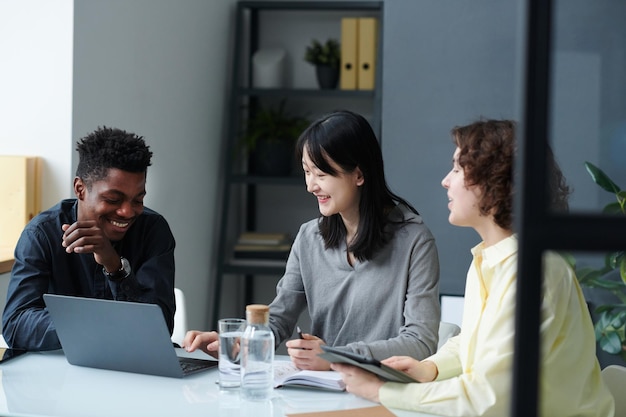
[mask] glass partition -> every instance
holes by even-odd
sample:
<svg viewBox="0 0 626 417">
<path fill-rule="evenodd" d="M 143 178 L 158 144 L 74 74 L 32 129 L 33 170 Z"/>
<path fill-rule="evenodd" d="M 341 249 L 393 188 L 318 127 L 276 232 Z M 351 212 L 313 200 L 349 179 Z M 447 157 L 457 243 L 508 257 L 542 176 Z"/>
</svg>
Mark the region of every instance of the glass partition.
<svg viewBox="0 0 626 417">
<path fill-rule="evenodd" d="M 607 204 L 616 202 L 615 192 L 606 180 L 600 180 L 612 190 L 607 191 L 595 183 L 585 164 L 590 163 L 589 169 L 593 172 L 598 168 L 619 187 L 626 187 L 626 27 L 623 23 L 626 18 L 626 2 L 593 2 L 578 0 L 559 0 L 553 2 L 552 25 L 552 43 L 550 53 L 549 137 L 556 156 L 571 188 L 570 209 L 571 213 L 584 212 L 600 213 Z"/>
<path fill-rule="evenodd" d="M 598 348 L 598 357 L 607 353 L 612 358 L 620 358 L 624 340 L 619 338 L 620 328 L 623 336 L 624 301 L 620 296 L 625 280 L 617 271 L 624 261 L 623 252 L 626 248 L 626 215 L 622 212 L 625 194 L 620 188 L 626 185 L 626 29 L 622 23 L 626 14 L 626 2 L 591 2 L 579 0 L 528 0 L 526 11 L 524 104 L 524 114 L 519 137 L 520 150 L 516 167 L 518 194 L 516 198 L 516 229 L 519 234 L 519 244 L 512 416 L 533 416 L 539 413 L 539 379 L 551 371 L 542 367 L 539 347 L 542 342 L 540 333 L 542 290 L 542 255 L 548 250 L 574 254 L 585 296 L 596 323 L 608 320 L 606 312 L 613 313 L 611 327 L 600 325 L 598 342 L 615 353 Z M 569 211 L 553 209 L 551 170 L 545 159 L 551 148 L 572 191 Z M 606 295 L 609 287 L 615 287 L 613 302 L 597 301 L 598 293 Z M 594 306 L 599 303 L 604 307 L 599 310 Z M 604 211 L 608 205 L 610 215 Z"/>
</svg>

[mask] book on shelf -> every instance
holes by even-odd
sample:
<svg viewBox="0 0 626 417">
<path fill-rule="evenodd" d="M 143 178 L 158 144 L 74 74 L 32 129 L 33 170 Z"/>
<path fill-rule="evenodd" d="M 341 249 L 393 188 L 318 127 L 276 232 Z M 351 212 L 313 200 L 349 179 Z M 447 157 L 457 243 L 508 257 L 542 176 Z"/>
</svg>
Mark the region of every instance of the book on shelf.
<svg viewBox="0 0 626 417">
<path fill-rule="evenodd" d="M 346 17 L 341 19 L 341 59 L 340 82 L 340 90 L 355 90 L 357 87 L 357 77 L 358 69 L 357 65 L 358 29 L 358 18 L 354 17 Z"/>
<path fill-rule="evenodd" d="M 358 23 L 358 45 L 357 60 L 358 64 L 357 85 L 357 90 L 373 90 L 375 86 L 376 51 L 378 33 L 378 22 L 377 18 L 369 17 L 361 17 Z"/>
<path fill-rule="evenodd" d="M 250 267 L 257 267 L 264 268 L 262 267 L 276 268 L 280 268 L 284 269 L 286 265 L 286 259 L 282 260 L 276 259 L 269 259 L 247 258 L 231 258 L 228 263 L 233 266 Z"/>
<path fill-rule="evenodd" d="M 271 233 L 245 232 L 240 235 L 233 249 L 233 259 L 240 259 L 275 260 L 286 261 L 291 247 L 291 241 L 290 236 L 286 233 Z"/>
<path fill-rule="evenodd" d="M 280 245 L 289 244 L 291 241 L 290 236 L 286 233 L 267 233 L 247 232 L 243 232 L 239 237 L 237 243 L 241 245 Z"/>
<path fill-rule="evenodd" d="M 320 371 L 300 370 L 290 361 L 275 361 L 273 366 L 274 370 L 274 388 L 286 387 L 305 388 L 311 388 L 335 391 L 345 391 L 345 384 L 341 378 L 341 374 L 335 371 Z"/>
<path fill-rule="evenodd" d="M 374 17 L 345 17 L 341 19 L 341 51 L 340 90 L 371 90 L 375 89 L 376 73 L 377 49 L 379 26 L 378 19 Z"/>
<path fill-rule="evenodd" d="M 292 246 L 288 244 L 278 245 L 248 245 L 238 244 L 234 246 L 233 257 L 236 259 L 266 259 L 286 261 Z"/>
</svg>

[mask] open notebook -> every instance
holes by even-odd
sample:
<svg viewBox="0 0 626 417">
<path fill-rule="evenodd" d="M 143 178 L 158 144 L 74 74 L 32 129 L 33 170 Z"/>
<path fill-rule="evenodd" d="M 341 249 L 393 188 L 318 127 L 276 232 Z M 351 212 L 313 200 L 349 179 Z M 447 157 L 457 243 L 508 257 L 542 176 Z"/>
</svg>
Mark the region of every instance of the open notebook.
<svg viewBox="0 0 626 417">
<path fill-rule="evenodd" d="M 161 308 L 155 304 L 128 302 L 58 295 L 45 294 L 44 299 L 66 357 L 70 364 L 96 368 L 172 377 L 180 377 L 217 366 L 218 362 L 211 359 L 183 358 L 178 356 L 171 339 Z"/>
<path fill-rule="evenodd" d="M 345 391 L 345 384 L 341 378 L 341 374 L 335 371 L 318 371 L 300 370 L 290 361 L 282 361 L 276 360 L 273 365 L 274 375 L 274 388 L 289 387 L 302 387 L 315 388 L 334 391 Z"/>
</svg>

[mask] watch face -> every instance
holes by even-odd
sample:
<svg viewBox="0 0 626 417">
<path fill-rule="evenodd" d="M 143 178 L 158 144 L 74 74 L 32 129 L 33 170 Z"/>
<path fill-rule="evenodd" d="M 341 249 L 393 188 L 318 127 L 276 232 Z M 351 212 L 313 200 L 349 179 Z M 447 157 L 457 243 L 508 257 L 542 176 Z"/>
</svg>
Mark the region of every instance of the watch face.
<svg viewBox="0 0 626 417">
<path fill-rule="evenodd" d="M 123 273 L 124 276 L 128 276 L 130 274 L 131 270 L 131 268 L 129 262 L 126 258 L 122 257 L 121 256 L 122 269 L 118 272 Z"/>
<path fill-rule="evenodd" d="M 103 266 L 103 271 L 105 275 L 111 280 L 115 282 L 120 281 L 129 276 L 131 272 L 131 268 L 129 263 L 127 259 L 123 257 L 120 258 L 122 266 L 119 270 L 112 273 L 107 272 Z"/>
</svg>

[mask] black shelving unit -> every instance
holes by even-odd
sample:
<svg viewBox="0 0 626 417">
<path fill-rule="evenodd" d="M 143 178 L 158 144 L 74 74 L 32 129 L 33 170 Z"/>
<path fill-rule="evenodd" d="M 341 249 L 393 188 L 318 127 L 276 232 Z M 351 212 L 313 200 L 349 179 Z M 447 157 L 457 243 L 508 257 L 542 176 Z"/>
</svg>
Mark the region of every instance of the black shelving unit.
<svg viewBox="0 0 626 417">
<path fill-rule="evenodd" d="M 220 214 L 216 275 L 211 296 L 213 309 L 212 322 L 214 326 L 219 318 L 222 294 L 222 285 L 226 275 L 244 275 L 244 303 L 252 302 L 252 280 L 255 275 L 283 275 L 285 262 L 243 262 L 233 260 L 232 253 L 235 241 L 240 232 L 260 230 L 257 220 L 257 188 L 261 186 L 281 186 L 292 192 L 295 186 L 304 187 L 303 176 L 271 177 L 248 174 L 245 161 L 236 157 L 239 149 L 238 138 L 247 113 L 241 109 L 252 110 L 265 100 L 278 100 L 285 99 L 296 100 L 302 105 L 325 106 L 324 112 L 339 108 L 350 108 L 352 103 L 359 103 L 371 106 L 370 122 L 380 140 L 381 127 L 382 43 L 383 2 L 377 1 L 240 1 L 236 7 L 235 37 L 228 124 L 224 140 L 224 180 L 222 186 L 222 204 Z M 328 21 L 336 24 L 340 34 L 341 17 L 368 16 L 377 17 L 379 23 L 375 77 L 375 88 L 371 90 L 325 90 L 314 88 L 254 88 L 252 81 L 252 56 L 259 48 L 264 16 L 277 12 L 295 12 L 292 17 L 306 20 L 309 13 L 314 13 L 317 18 L 328 16 Z M 303 54 L 307 44 L 301 44 L 299 52 Z M 237 201 L 244 210 L 234 210 Z M 317 37 L 311 33 L 310 38 Z"/>
</svg>

